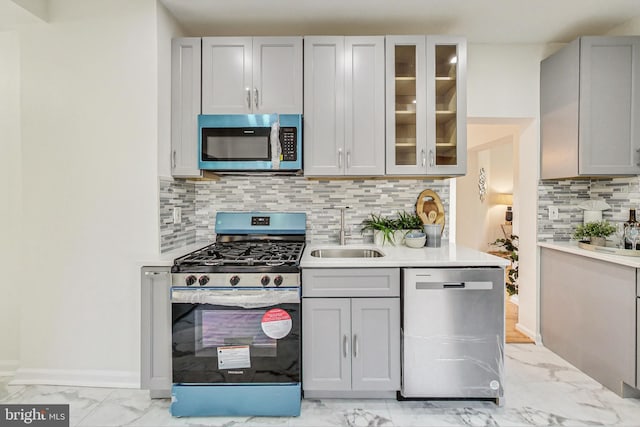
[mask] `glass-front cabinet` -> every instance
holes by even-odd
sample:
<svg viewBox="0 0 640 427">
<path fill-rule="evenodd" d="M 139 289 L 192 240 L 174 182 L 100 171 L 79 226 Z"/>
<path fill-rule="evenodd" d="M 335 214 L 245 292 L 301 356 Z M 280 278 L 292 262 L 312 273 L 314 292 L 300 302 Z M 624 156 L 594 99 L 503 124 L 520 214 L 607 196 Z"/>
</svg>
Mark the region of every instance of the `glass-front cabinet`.
<svg viewBox="0 0 640 427">
<path fill-rule="evenodd" d="M 446 176 L 465 175 L 466 168 L 466 42 L 463 38 L 443 36 L 386 36 L 386 56 L 387 96 L 386 175 L 427 175 Z"/>
</svg>

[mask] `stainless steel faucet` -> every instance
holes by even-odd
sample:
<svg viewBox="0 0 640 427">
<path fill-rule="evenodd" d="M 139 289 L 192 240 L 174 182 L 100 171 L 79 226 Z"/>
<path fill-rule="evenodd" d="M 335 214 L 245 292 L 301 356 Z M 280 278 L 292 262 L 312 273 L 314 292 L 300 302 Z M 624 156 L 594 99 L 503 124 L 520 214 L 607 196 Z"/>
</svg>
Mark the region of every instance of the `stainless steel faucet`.
<svg viewBox="0 0 640 427">
<path fill-rule="evenodd" d="M 351 208 L 348 206 L 341 206 L 336 208 L 340 209 L 340 224 L 339 239 L 340 245 L 345 245 L 346 243 L 346 237 L 347 233 L 345 229 L 345 210 Z"/>
</svg>

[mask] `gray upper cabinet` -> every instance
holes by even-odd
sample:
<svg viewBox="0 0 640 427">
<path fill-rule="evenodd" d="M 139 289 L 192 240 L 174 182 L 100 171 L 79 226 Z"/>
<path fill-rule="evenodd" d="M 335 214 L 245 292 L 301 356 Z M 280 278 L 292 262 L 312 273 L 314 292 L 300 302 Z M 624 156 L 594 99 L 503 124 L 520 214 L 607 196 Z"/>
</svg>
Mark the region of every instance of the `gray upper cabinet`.
<svg viewBox="0 0 640 427">
<path fill-rule="evenodd" d="M 202 176 L 202 172 L 198 167 L 197 145 L 198 137 L 197 117 L 201 108 L 201 38 L 178 38 L 172 40 L 171 108 L 171 170 L 172 176 L 185 178 Z"/>
<path fill-rule="evenodd" d="M 582 176 L 640 175 L 640 138 L 639 134 L 640 115 L 640 37 L 594 37 L 580 37 L 541 62 L 541 179 L 568 178 Z"/>
<path fill-rule="evenodd" d="M 202 41 L 202 114 L 302 114 L 302 37 L 204 37 Z"/>
<path fill-rule="evenodd" d="M 466 168 L 466 40 L 460 37 L 442 36 L 386 36 L 386 175 L 421 175 L 448 176 L 465 175 Z"/>
<path fill-rule="evenodd" d="M 311 36 L 304 39 L 304 171 L 307 176 L 339 176 L 343 175 L 368 176 L 384 175 L 385 113 L 384 36 L 360 37 L 322 36 Z"/>
</svg>

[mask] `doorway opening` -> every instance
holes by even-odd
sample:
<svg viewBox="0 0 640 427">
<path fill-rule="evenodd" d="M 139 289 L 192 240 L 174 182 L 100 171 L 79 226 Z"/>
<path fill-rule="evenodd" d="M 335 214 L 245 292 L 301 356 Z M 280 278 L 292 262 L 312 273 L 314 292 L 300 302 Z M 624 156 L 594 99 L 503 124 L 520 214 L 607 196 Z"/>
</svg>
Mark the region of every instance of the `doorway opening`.
<svg viewBox="0 0 640 427">
<path fill-rule="evenodd" d="M 496 119 L 490 121 L 486 120 L 469 120 L 467 130 L 467 176 L 456 178 L 456 243 L 484 252 L 492 252 L 508 259 L 508 254 L 498 252 L 504 248 L 491 244 L 498 239 L 511 239 L 512 235 L 518 235 L 520 220 L 518 181 L 520 164 L 519 157 L 519 145 L 522 129 L 521 124 L 506 120 L 502 122 Z M 517 329 L 519 318 L 519 298 L 518 293 L 511 296 L 505 292 L 506 334 L 506 342 L 533 343 L 532 339 Z"/>
</svg>

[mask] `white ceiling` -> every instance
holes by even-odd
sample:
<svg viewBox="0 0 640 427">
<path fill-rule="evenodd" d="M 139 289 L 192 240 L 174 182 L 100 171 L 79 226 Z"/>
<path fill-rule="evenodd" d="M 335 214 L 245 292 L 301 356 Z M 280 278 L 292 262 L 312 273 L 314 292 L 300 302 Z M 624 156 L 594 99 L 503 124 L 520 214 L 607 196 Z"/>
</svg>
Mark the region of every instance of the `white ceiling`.
<svg viewBox="0 0 640 427">
<path fill-rule="evenodd" d="M 640 17 L 640 0 L 160 0 L 182 25 L 188 35 L 277 35 L 342 34 L 346 35 L 385 34 L 449 34 L 466 36 L 471 43 L 530 43 L 567 42 L 580 35 L 602 34 L 634 18 Z"/>
<path fill-rule="evenodd" d="M 360 35 L 371 34 L 445 34 L 464 35 L 471 43 L 536 43 L 567 42 L 580 35 L 603 34 L 634 18 L 640 20 L 640 0 L 160 0 L 183 27 L 187 35 L 290 35 L 329 34 Z M 31 24 L 42 21 L 27 10 L 46 4 L 44 0 L 0 0 L 0 31 L 18 28 L 21 24 Z"/>
</svg>

